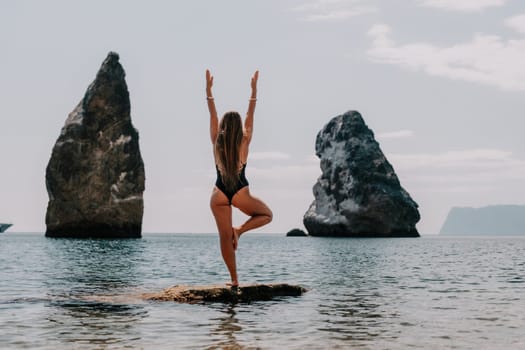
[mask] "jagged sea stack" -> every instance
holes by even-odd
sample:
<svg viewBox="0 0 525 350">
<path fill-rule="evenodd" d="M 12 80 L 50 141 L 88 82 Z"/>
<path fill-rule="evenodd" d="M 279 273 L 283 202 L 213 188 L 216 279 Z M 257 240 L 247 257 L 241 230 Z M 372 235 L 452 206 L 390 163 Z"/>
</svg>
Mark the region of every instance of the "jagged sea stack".
<svg viewBox="0 0 525 350">
<path fill-rule="evenodd" d="M 385 157 L 375 139 L 372 131 L 368 128 L 359 112 L 350 110 L 342 115 L 335 117 L 318 133 L 316 141 L 316 154 L 320 158 L 322 174 L 313 188 L 315 199 L 304 216 L 303 222 L 310 235 L 315 236 L 391 237 L 419 237 L 415 224 L 420 220 L 417 204 L 401 186 L 392 166 Z"/>
<path fill-rule="evenodd" d="M 49 197 L 46 219 L 46 236 L 53 237 L 133 238 L 141 237 L 141 231 L 143 212 L 143 195 L 145 179 L 144 167 L 139 148 L 139 136 L 131 121 L 129 95 L 125 78 L 125 73 L 120 63 L 118 54 L 110 52 L 81 101 L 69 115 L 54 147 L 46 171 L 46 185 Z"/>
</svg>

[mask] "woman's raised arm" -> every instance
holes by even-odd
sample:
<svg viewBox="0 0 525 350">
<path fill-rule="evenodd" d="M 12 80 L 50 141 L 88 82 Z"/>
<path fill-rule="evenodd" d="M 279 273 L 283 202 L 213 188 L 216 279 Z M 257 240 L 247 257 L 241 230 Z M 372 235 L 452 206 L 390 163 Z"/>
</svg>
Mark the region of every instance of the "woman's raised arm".
<svg viewBox="0 0 525 350">
<path fill-rule="evenodd" d="M 252 137 L 253 131 L 253 120 L 257 97 L 257 83 L 258 79 L 259 71 L 257 70 L 251 79 L 251 96 L 249 100 L 249 105 L 244 125 L 246 139 L 250 142 Z"/>
<path fill-rule="evenodd" d="M 212 93 L 213 77 L 208 69 L 206 71 L 206 88 L 207 102 L 210 115 L 210 135 L 212 144 L 214 144 L 216 140 L 218 129 L 218 118 L 214 100 Z"/>
</svg>

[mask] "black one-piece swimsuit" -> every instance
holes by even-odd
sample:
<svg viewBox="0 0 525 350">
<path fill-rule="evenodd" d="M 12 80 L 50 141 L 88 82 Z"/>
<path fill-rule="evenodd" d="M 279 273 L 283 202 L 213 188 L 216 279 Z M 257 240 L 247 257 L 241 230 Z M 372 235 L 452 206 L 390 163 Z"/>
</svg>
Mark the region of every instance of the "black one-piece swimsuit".
<svg viewBox="0 0 525 350">
<path fill-rule="evenodd" d="M 228 191 L 225 186 L 222 179 L 222 175 L 221 175 L 218 167 L 216 164 L 217 175 L 217 179 L 215 185 L 215 186 L 225 194 L 229 201 L 230 206 L 233 196 L 241 189 L 249 185 L 245 175 L 246 163 L 245 163 L 242 168 L 239 175 L 239 178 L 235 187 L 233 191 Z"/>
</svg>

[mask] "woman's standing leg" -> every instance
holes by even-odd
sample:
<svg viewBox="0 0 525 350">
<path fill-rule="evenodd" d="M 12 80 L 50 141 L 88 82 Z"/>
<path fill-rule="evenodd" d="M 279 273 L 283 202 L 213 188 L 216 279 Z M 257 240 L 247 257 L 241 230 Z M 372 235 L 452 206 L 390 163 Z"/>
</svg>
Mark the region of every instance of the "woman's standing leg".
<svg viewBox="0 0 525 350">
<path fill-rule="evenodd" d="M 232 223 L 232 209 L 226 196 L 221 191 L 214 187 L 210 202 L 210 206 L 216 221 L 217 227 L 219 232 L 221 251 L 222 256 L 231 276 L 232 285 L 238 285 L 238 280 L 236 268 L 236 260 L 234 247 L 232 243 L 233 236 Z"/>
</svg>

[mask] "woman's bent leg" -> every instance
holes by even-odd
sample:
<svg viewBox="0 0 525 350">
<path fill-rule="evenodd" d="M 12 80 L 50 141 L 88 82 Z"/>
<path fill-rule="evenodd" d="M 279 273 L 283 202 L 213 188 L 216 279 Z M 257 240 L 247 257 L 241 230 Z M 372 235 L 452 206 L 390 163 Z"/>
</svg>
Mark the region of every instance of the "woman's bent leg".
<svg viewBox="0 0 525 350">
<path fill-rule="evenodd" d="M 238 280 L 236 268 L 236 258 L 232 239 L 233 235 L 232 224 L 232 209 L 228 202 L 227 197 L 221 192 L 216 187 L 213 191 L 210 203 L 210 206 L 216 221 L 217 227 L 219 232 L 221 251 L 222 256 L 231 276 L 232 285 L 238 285 Z"/>
<path fill-rule="evenodd" d="M 244 232 L 263 226 L 271 222 L 273 218 L 273 213 L 263 201 L 251 195 L 248 187 L 244 187 L 236 193 L 232 200 L 232 204 L 250 217 L 245 223 L 234 229 L 239 236 Z"/>
</svg>

